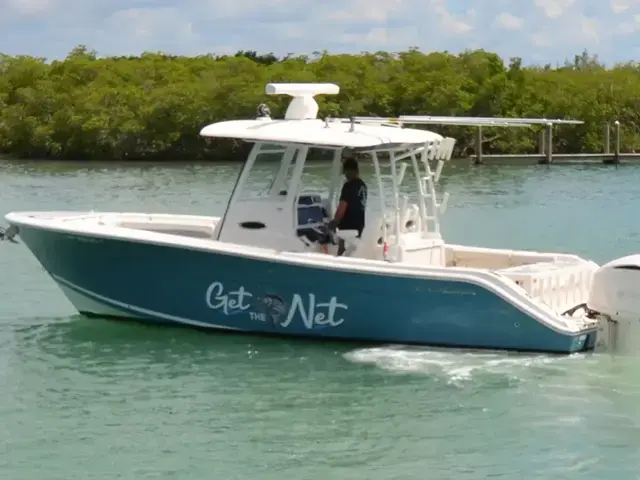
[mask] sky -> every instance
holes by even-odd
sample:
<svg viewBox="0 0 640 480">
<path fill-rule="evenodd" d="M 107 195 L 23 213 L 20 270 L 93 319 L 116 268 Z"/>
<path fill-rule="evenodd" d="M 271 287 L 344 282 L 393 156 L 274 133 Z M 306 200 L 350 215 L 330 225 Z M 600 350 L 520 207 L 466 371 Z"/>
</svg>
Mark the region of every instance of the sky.
<svg viewBox="0 0 640 480">
<path fill-rule="evenodd" d="M 99 55 L 134 55 L 147 51 L 161 51 L 173 54 L 233 53 L 239 50 L 256 50 L 262 53 L 289 54 L 309 54 L 327 49 L 330 53 L 352 53 L 381 50 L 395 52 L 415 46 L 426 52 L 447 50 L 454 53 L 469 49 L 481 48 L 500 54 L 504 59 L 518 55 L 528 64 L 561 63 L 586 49 L 608 64 L 640 59 L 640 0 L 0 0 L 0 53 L 39 55 L 50 59 L 63 58 L 75 46 L 81 44 L 97 51 Z"/>
</svg>

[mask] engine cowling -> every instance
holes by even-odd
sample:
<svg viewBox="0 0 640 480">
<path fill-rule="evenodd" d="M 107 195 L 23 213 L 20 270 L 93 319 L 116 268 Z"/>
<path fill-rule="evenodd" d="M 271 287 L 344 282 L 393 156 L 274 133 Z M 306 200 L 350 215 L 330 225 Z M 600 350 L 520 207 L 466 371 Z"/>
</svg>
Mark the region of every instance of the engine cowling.
<svg viewBox="0 0 640 480">
<path fill-rule="evenodd" d="M 614 260 L 600 267 L 594 274 L 587 302 L 588 309 L 596 312 L 607 319 L 607 333 L 602 332 L 606 338 L 602 339 L 610 349 L 620 352 L 640 354 L 640 255 L 636 254 Z"/>
<path fill-rule="evenodd" d="M 632 317 L 640 319 L 640 255 L 632 255 L 614 260 L 600 267 L 594 274 L 587 303 L 588 308 L 616 319 L 627 317 Z"/>
</svg>

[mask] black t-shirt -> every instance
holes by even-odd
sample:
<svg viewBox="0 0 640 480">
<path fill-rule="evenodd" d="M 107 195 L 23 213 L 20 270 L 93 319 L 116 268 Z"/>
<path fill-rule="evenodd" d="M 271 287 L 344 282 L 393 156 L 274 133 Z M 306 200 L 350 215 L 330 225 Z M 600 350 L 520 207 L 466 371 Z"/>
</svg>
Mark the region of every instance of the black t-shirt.
<svg viewBox="0 0 640 480">
<path fill-rule="evenodd" d="M 361 234 L 365 224 L 365 214 L 368 192 L 366 184 L 359 178 L 348 181 L 343 185 L 339 201 L 347 201 L 347 209 L 338 226 L 342 230 L 357 230 Z"/>
</svg>

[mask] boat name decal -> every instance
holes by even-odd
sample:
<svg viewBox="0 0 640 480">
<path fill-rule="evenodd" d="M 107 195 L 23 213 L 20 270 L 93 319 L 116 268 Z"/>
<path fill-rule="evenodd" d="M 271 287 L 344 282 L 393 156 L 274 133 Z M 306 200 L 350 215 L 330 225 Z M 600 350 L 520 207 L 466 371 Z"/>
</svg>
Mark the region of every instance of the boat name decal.
<svg viewBox="0 0 640 480">
<path fill-rule="evenodd" d="M 326 302 L 319 302 L 313 293 L 303 296 L 302 294 L 294 293 L 288 306 L 281 297 L 269 294 L 261 298 L 257 297 L 243 286 L 241 286 L 235 290 L 226 291 L 222 282 L 217 281 L 210 284 L 206 292 L 205 299 L 208 308 L 220 311 L 227 316 L 247 313 L 252 320 L 265 321 L 271 319 L 278 327 L 287 328 L 299 317 L 306 329 L 334 327 L 340 326 L 345 320 L 341 315 L 348 309 L 348 305 L 339 302 L 337 297 L 333 296 Z M 259 308 L 255 307 L 258 302 Z"/>
</svg>

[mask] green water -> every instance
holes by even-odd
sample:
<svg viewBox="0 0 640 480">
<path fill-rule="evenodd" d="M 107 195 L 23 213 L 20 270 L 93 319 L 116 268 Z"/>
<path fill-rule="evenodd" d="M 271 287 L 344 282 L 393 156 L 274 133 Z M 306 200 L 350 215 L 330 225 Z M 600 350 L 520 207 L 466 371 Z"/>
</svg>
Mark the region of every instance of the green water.
<svg viewBox="0 0 640 480">
<path fill-rule="evenodd" d="M 10 480 L 177 479 L 254 479 L 347 480 L 522 478 L 527 479 L 640 479 L 640 359 L 592 355 L 559 357 L 328 344 L 211 334 L 80 318 L 24 247 L 3 242 L 0 247 L 0 478 Z M 574 251 L 600 262 L 640 250 L 640 167 L 470 167 L 448 166 L 443 184 L 452 195 L 443 228 L 448 241 L 489 246 Z M 19 165 L 0 164 L 0 210 L 88 209 L 220 214 L 235 177 L 237 165 L 155 167 L 34 163 Z M 321 164 L 314 173 L 320 179 L 327 170 Z"/>
</svg>

